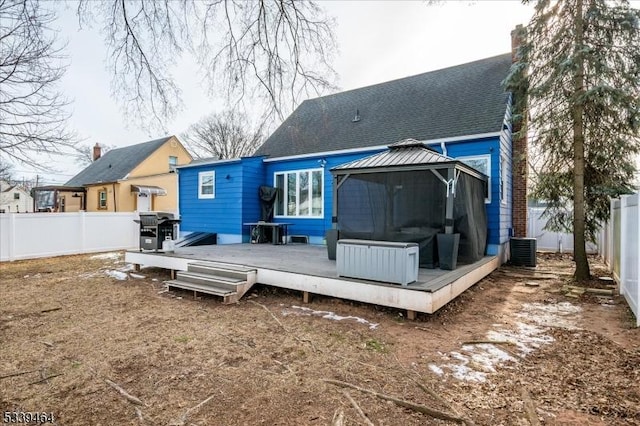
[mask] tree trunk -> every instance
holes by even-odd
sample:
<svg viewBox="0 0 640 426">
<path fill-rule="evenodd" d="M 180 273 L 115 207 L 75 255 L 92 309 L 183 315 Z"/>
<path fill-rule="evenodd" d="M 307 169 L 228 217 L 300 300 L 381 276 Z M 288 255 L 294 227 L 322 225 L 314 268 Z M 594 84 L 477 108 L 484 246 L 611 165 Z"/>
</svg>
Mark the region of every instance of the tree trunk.
<svg viewBox="0 0 640 426">
<path fill-rule="evenodd" d="M 590 271 L 586 252 L 585 229 L 585 196 L 584 177 L 585 169 L 584 146 L 584 129 L 583 116 L 584 110 L 582 97 L 584 93 L 584 60 L 582 51 L 584 40 L 583 0 L 576 0 L 576 20 L 575 47 L 576 73 L 574 77 L 574 96 L 572 110 L 573 120 L 573 142 L 574 164 L 573 189 L 574 195 L 573 224 L 574 246 L 574 258 L 576 265 L 575 277 L 576 281 L 584 281 L 590 278 Z"/>
</svg>

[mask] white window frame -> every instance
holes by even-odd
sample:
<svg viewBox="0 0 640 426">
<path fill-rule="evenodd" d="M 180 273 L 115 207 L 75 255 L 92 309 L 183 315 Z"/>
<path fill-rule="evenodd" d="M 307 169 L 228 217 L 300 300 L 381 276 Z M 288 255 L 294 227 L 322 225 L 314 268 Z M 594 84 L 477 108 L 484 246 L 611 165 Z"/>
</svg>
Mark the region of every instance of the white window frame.
<svg viewBox="0 0 640 426">
<path fill-rule="evenodd" d="M 178 157 L 176 156 L 169 156 L 169 160 L 168 162 L 170 171 L 175 171 L 176 168 L 178 164 Z M 175 161 L 172 161 L 173 160 Z"/>
<path fill-rule="evenodd" d="M 311 169 L 287 170 L 274 172 L 273 179 L 273 185 L 276 186 L 278 175 L 284 175 L 284 179 L 283 179 L 285 187 L 280 191 L 278 197 L 282 193 L 283 201 L 283 208 L 284 214 L 280 215 L 274 214 L 274 217 L 279 218 L 312 219 L 324 219 L 324 202 L 325 198 L 324 177 L 324 168 L 313 168 Z M 301 173 L 309 173 L 309 194 L 308 198 L 309 202 L 309 215 L 303 216 L 299 215 L 300 206 L 299 187 L 300 178 L 299 177 Z M 296 215 L 287 215 L 288 193 L 288 181 L 287 174 L 296 174 Z M 321 188 L 321 211 L 320 215 L 313 215 L 313 182 L 312 173 L 314 172 L 320 172 L 321 176 L 320 186 Z"/>
<path fill-rule="evenodd" d="M 214 199 L 216 191 L 215 182 L 215 171 L 204 171 L 198 173 L 198 199 Z M 202 192 L 203 186 L 203 180 L 210 176 L 212 179 L 212 194 L 204 193 Z"/>
<path fill-rule="evenodd" d="M 460 161 L 469 166 L 475 168 L 475 167 L 467 162 L 481 160 L 485 161 L 486 165 L 486 172 L 476 169 L 488 177 L 488 185 L 487 196 L 485 199 L 485 204 L 490 204 L 491 202 L 492 189 L 491 182 L 491 154 L 483 154 L 485 155 L 462 156 L 456 158 L 456 160 Z"/>
<path fill-rule="evenodd" d="M 108 194 L 106 188 L 105 189 L 99 190 L 98 193 L 98 208 L 99 210 L 103 210 L 108 209 Z M 102 198 L 102 194 L 104 194 L 104 199 Z M 104 201 L 104 206 L 102 202 L 102 201 Z"/>
</svg>

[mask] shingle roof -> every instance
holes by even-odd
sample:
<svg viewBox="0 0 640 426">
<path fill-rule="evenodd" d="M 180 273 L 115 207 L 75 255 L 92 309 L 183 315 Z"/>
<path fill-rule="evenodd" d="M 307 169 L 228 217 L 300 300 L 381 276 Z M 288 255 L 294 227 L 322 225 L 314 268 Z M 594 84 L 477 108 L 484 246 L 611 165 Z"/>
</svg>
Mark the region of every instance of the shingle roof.
<svg viewBox="0 0 640 426">
<path fill-rule="evenodd" d="M 501 83 L 508 74 L 511 63 L 511 54 L 505 54 L 465 64 L 374 85 L 305 101 L 285 120 L 254 154 L 277 157 L 347 149 L 386 145 L 390 142 L 409 138 L 427 140 L 488 133 L 500 131 L 504 117 L 508 96 Z"/>
<path fill-rule="evenodd" d="M 105 182 L 114 182 L 123 178 L 157 149 L 173 136 L 166 137 L 126 147 L 111 150 L 95 161 L 67 182 L 64 186 L 81 186 L 94 183 Z"/>
</svg>

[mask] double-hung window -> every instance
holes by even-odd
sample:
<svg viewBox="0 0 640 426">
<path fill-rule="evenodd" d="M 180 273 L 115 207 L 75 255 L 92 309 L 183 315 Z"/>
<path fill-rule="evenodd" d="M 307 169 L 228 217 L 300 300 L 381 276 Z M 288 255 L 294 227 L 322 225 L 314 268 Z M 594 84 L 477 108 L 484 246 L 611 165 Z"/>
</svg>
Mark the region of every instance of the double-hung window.
<svg viewBox="0 0 640 426">
<path fill-rule="evenodd" d="M 456 159 L 469 166 L 486 175 L 488 179 L 487 184 L 487 191 L 485 194 L 485 203 L 487 204 L 491 203 L 491 157 L 490 153 L 485 155 L 456 157 Z"/>
<path fill-rule="evenodd" d="M 102 190 L 98 191 L 98 209 L 107 209 L 107 191 L 105 190 Z"/>
<path fill-rule="evenodd" d="M 312 169 L 310 170 L 304 170 L 281 172 L 275 173 L 275 186 L 279 189 L 275 207 L 275 216 L 284 217 L 298 217 L 319 218 L 323 217 L 323 169 Z"/>
<path fill-rule="evenodd" d="M 215 171 L 207 171 L 205 172 L 200 172 L 198 176 L 198 198 L 203 199 L 210 199 L 215 198 Z"/>
<path fill-rule="evenodd" d="M 175 171 L 176 167 L 178 164 L 178 160 L 177 156 L 169 156 L 169 168 L 170 172 Z"/>
</svg>

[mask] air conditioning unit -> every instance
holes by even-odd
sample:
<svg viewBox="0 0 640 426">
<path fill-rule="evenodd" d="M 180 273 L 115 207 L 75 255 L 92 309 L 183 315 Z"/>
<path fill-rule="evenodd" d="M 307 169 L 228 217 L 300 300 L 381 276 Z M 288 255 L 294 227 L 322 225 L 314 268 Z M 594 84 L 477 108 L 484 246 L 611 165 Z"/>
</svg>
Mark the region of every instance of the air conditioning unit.
<svg viewBox="0 0 640 426">
<path fill-rule="evenodd" d="M 511 237 L 510 242 L 511 264 L 515 266 L 519 266 L 536 267 L 536 258 L 537 240 L 534 238 L 515 238 Z"/>
</svg>

